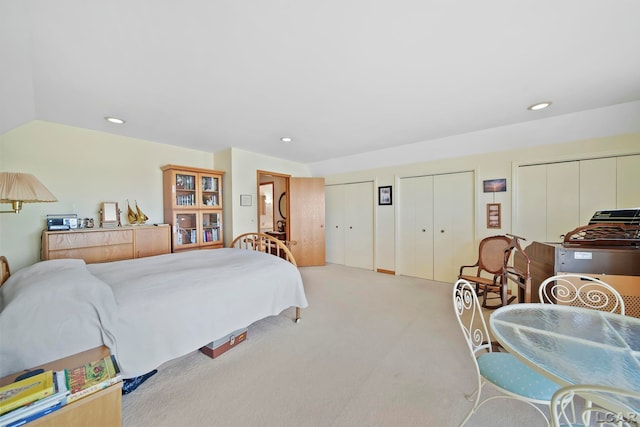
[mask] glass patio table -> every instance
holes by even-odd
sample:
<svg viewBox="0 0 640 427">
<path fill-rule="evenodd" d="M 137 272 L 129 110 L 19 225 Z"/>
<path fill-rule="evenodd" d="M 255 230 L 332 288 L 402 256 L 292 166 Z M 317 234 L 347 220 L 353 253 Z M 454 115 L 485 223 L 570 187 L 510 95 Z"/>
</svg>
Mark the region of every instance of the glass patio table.
<svg viewBox="0 0 640 427">
<path fill-rule="evenodd" d="M 490 317 L 490 326 L 495 337 L 505 349 L 542 374 L 561 385 L 587 384 L 608 386 L 640 392 L 640 318 L 565 305 L 532 303 L 530 304 L 516 304 L 502 307 L 493 312 Z M 630 402 L 634 408 L 640 408 L 640 402 Z"/>
</svg>

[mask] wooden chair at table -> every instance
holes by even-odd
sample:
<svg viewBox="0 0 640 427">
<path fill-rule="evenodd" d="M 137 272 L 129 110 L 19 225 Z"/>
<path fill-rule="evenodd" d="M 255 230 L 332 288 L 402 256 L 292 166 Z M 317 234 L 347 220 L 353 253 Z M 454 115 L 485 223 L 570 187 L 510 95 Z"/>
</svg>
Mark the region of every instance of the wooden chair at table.
<svg viewBox="0 0 640 427">
<path fill-rule="evenodd" d="M 510 304 L 516 297 L 514 296 L 508 297 L 508 282 L 506 272 L 506 268 L 513 249 L 512 240 L 510 237 L 503 235 L 498 235 L 483 238 L 479 244 L 478 255 L 478 259 L 474 265 L 464 265 L 460 267 L 458 279 L 463 279 L 475 285 L 476 292 L 478 296 L 482 296 L 482 307 L 493 309 Z M 500 303 L 491 306 L 487 305 L 488 293 L 492 292 L 498 295 L 491 299 L 500 298 Z M 475 268 L 475 274 L 465 274 L 464 270 Z"/>
<path fill-rule="evenodd" d="M 453 304 L 457 320 L 465 338 L 470 355 L 473 361 L 477 379 L 475 391 L 465 397 L 474 404 L 460 424 L 464 425 L 475 412 L 484 404 L 494 399 L 502 398 L 515 399 L 523 402 L 535 408 L 548 424 L 548 418 L 538 405 L 549 405 L 553 394 L 561 387 L 526 365 L 510 353 L 493 351 L 491 340 L 477 295 L 470 282 L 460 278 L 453 287 Z M 481 401 L 481 393 L 483 386 L 488 383 L 503 393 L 491 396 Z"/>
<path fill-rule="evenodd" d="M 552 396 L 549 409 L 551 421 L 550 427 L 581 427 L 590 425 L 591 419 L 594 415 L 598 426 L 636 427 L 640 418 L 640 393 L 601 385 L 574 385 L 561 388 Z M 593 399 L 598 399 L 604 404 L 600 405 L 589 405 L 581 406 L 582 398 Z"/>
</svg>

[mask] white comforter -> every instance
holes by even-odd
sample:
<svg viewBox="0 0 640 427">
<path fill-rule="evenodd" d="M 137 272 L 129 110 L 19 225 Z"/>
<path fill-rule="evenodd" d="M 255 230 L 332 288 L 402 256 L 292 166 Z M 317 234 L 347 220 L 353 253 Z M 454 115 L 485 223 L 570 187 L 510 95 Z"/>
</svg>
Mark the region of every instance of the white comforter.
<svg viewBox="0 0 640 427">
<path fill-rule="evenodd" d="M 109 346 L 116 355 L 125 378 L 141 375 L 176 357 L 183 355 L 267 316 L 275 315 L 292 306 L 306 308 L 307 302 L 300 273 L 295 266 L 277 257 L 259 252 L 236 249 L 219 249 L 186 252 L 132 260 L 86 265 L 80 260 L 57 260 L 41 262 L 16 272 L 0 289 L 2 308 L 0 315 L 0 376 L 103 344 Z"/>
</svg>

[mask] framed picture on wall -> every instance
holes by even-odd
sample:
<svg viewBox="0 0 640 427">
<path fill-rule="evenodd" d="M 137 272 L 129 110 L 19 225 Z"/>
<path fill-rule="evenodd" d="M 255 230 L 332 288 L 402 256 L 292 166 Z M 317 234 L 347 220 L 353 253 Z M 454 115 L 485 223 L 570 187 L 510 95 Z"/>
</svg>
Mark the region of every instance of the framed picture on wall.
<svg viewBox="0 0 640 427">
<path fill-rule="evenodd" d="M 507 183 L 506 184 L 506 179 L 493 179 L 489 180 L 483 180 L 483 192 L 505 192 Z"/>
<path fill-rule="evenodd" d="M 487 203 L 487 228 L 492 229 L 497 229 L 501 228 L 501 203 Z"/>
<path fill-rule="evenodd" d="M 392 205 L 392 186 L 380 186 L 382 187 L 378 187 L 378 195 L 379 199 L 378 204 L 381 205 Z"/>
<path fill-rule="evenodd" d="M 240 206 L 251 206 L 252 204 L 252 196 L 250 195 L 240 195 Z"/>
</svg>

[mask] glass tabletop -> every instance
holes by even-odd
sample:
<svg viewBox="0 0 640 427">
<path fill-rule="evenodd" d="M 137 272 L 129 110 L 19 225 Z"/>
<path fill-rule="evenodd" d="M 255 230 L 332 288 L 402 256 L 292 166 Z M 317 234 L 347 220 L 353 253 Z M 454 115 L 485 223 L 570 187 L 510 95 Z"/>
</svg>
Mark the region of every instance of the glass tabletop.
<svg viewBox="0 0 640 427">
<path fill-rule="evenodd" d="M 640 392 L 640 319 L 633 317 L 589 309 L 553 304 L 516 304 L 497 309 L 490 315 L 490 325 L 495 338 L 509 351 L 546 376 L 562 385 L 581 384 L 594 384 L 616 387 Z"/>
</svg>

